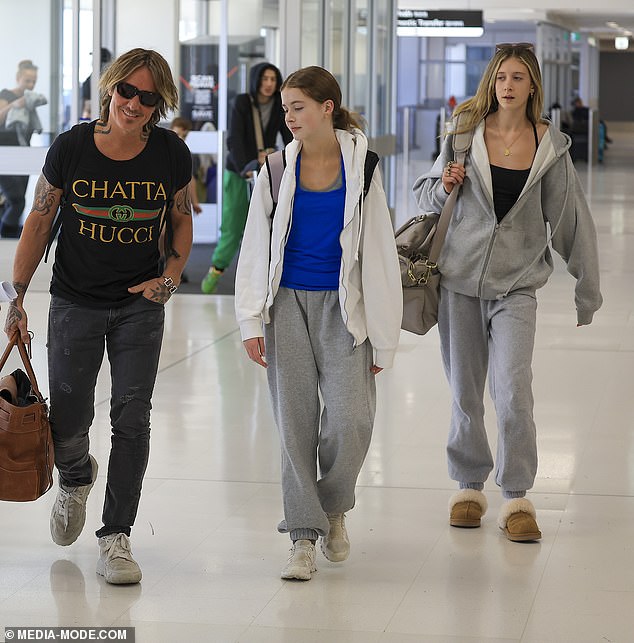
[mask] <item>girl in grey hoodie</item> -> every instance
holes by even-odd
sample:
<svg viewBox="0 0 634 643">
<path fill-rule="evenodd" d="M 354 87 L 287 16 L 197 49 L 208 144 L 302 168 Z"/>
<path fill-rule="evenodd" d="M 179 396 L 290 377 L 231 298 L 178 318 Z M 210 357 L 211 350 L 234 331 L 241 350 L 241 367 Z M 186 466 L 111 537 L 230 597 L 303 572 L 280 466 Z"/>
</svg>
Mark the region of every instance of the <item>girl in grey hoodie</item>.
<svg viewBox="0 0 634 643">
<path fill-rule="evenodd" d="M 439 326 L 442 358 L 452 392 L 452 414 L 447 450 L 450 476 L 459 483 L 460 491 L 450 499 L 450 525 L 458 527 L 478 527 L 487 507 L 483 486 L 494 466 L 485 428 L 483 396 L 487 374 L 498 421 L 498 443 L 494 477 L 505 499 L 497 523 L 511 541 L 528 541 L 541 539 L 533 504 L 524 496 L 533 485 L 537 468 L 536 432 L 533 417 L 532 374 L 531 368 L 536 322 L 536 290 L 545 284 L 553 268 L 550 246 L 560 254 L 576 281 L 575 296 L 578 326 L 589 324 L 601 304 L 596 230 L 568 150 L 571 140 L 542 118 L 543 96 L 540 68 L 530 43 L 498 45 L 474 96 L 457 107 L 454 116 L 462 114 L 461 131 L 473 131 L 473 139 L 465 167 L 452 161 L 452 135 L 447 136 L 434 167 L 415 182 L 413 190 L 421 210 L 439 212 L 451 190 L 461 188 L 440 259 L 441 287 Z"/>
</svg>

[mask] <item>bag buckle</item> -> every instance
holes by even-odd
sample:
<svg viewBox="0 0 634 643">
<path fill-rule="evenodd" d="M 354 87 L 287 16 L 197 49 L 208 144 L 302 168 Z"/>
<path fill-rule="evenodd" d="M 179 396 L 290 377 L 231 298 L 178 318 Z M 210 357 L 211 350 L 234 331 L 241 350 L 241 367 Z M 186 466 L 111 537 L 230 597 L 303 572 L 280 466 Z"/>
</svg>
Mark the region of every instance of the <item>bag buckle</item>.
<svg viewBox="0 0 634 643">
<path fill-rule="evenodd" d="M 407 273 L 409 278 L 413 284 L 420 285 L 426 285 L 431 277 L 434 271 L 436 271 L 438 266 L 436 262 L 430 262 L 428 258 L 424 258 L 423 266 L 424 270 L 420 276 L 417 276 L 414 271 L 415 263 L 423 258 L 419 256 L 411 259 L 409 262 Z"/>
</svg>

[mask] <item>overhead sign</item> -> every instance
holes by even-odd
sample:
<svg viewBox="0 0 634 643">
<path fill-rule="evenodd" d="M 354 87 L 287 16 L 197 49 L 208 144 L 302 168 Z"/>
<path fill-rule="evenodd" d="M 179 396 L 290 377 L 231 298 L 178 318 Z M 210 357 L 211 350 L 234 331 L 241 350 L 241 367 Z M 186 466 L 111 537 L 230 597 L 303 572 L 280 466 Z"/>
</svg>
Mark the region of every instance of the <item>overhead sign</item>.
<svg viewBox="0 0 634 643">
<path fill-rule="evenodd" d="M 397 18 L 397 36 L 430 37 L 479 37 L 483 35 L 483 11 L 431 11 L 416 9 L 398 9 Z"/>
</svg>

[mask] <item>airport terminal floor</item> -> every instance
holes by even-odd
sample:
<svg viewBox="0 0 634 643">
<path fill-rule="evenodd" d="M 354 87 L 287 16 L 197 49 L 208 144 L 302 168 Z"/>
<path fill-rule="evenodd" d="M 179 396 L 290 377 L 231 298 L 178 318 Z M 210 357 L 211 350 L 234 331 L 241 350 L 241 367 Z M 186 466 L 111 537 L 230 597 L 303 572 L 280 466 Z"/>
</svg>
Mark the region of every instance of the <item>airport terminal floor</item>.
<svg viewBox="0 0 634 643">
<path fill-rule="evenodd" d="M 99 378 L 91 450 L 102 468 L 88 502 L 86 528 L 76 543 L 64 549 L 51 542 L 48 523 L 55 489 L 34 503 L 0 503 L 0 633 L 5 626 L 132 626 L 138 643 L 512 643 L 582 643 L 631 641 L 634 598 L 634 410 L 632 380 L 634 372 L 634 130 L 610 124 L 612 143 L 602 166 L 578 165 L 598 227 L 604 304 L 590 327 L 576 328 L 572 279 L 559 258 L 549 284 L 540 291 L 534 370 L 535 411 L 540 458 L 537 481 L 529 496 L 536 507 L 543 538 L 539 543 L 511 543 L 495 524 L 502 497 L 492 481 L 485 486 L 490 506 L 480 529 L 455 529 L 448 525 L 448 500 L 456 488 L 446 470 L 445 443 L 449 417 L 449 392 L 440 361 L 437 330 L 422 338 L 404 332 L 394 368 L 378 375 L 378 409 L 372 446 L 359 480 L 356 507 L 347 515 L 352 554 L 345 563 L 330 563 L 318 552 L 318 572 L 306 584 L 278 578 L 291 542 L 275 530 L 281 515 L 278 439 L 272 417 L 264 371 L 246 359 L 235 322 L 232 296 L 175 295 L 168 305 L 164 345 L 153 403 L 151 453 L 138 518 L 132 533 L 133 552 L 144 573 L 140 585 L 110 586 L 94 572 L 98 551 L 94 531 L 99 528 L 109 447 L 108 370 Z M 49 265 L 39 268 L 26 302 L 32 330 L 34 364 L 46 391 L 45 338 Z M 0 240 L 0 279 L 9 278 L 15 242 Z M 487 421 L 491 441 L 496 441 L 495 413 L 487 400 Z"/>
</svg>

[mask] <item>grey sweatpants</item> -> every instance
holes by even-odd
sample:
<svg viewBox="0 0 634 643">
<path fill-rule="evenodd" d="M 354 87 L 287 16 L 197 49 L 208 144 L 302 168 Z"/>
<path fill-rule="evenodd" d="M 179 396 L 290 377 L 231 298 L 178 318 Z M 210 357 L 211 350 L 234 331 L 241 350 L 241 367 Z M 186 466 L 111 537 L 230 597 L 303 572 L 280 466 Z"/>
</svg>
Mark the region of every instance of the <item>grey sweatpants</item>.
<svg viewBox="0 0 634 643">
<path fill-rule="evenodd" d="M 327 534 L 330 527 L 326 513 L 342 513 L 354 507 L 356 481 L 370 444 L 376 407 L 375 377 L 369 370 L 372 365 L 373 353 L 369 340 L 353 349 L 353 338 L 343 324 L 337 291 L 305 291 L 280 288 L 271 310 L 271 322 L 265 326 L 265 343 L 268 381 L 281 444 L 281 466 L 284 519 L 278 526 L 280 533 L 288 532 L 293 540 Z"/>
<path fill-rule="evenodd" d="M 522 497 L 533 485 L 537 469 L 536 431 L 533 416 L 532 373 L 531 365 L 534 345 L 537 303 L 534 294 L 515 293 L 499 300 L 484 300 L 455 293 L 442 288 L 439 310 L 439 329 L 443 362 L 452 393 L 452 412 L 447 451 L 450 477 L 459 482 L 461 488 L 481 489 L 493 468 L 493 462 L 484 422 L 484 389 L 488 370 L 490 392 L 497 414 L 498 434 L 495 480 L 505 497 Z"/>
</svg>

